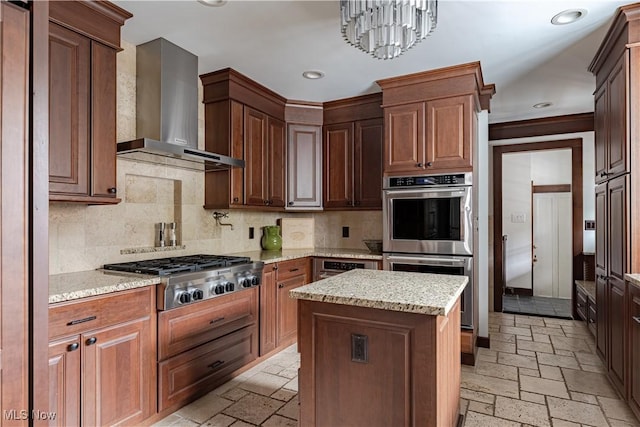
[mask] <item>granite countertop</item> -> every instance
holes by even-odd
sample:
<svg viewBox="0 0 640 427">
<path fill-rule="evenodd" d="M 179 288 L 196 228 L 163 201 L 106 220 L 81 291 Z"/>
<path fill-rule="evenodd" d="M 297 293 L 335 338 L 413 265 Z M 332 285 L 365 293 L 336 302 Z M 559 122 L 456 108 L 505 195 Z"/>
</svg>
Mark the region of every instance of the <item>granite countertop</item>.
<svg viewBox="0 0 640 427">
<path fill-rule="evenodd" d="M 233 253 L 227 255 L 244 256 L 250 257 L 254 261 L 262 261 L 266 264 L 274 263 L 289 260 L 306 257 L 348 258 L 359 259 L 382 260 L 382 254 L 373 254 L 366 250 L 337 248 L 306 248 L 304 249 L 285 249 L 277 251 L 253 251 Z"/>
<path fill-rule="evenodd" d="M 634 274 L 625 274 L 625 280 L 637 287 L 640 287 L 640 274 L 636 273 Z"/>
<path fill-rule="evenodd" d="M 596 296 L 595 282 L 593 281 L 576 280 L 575 282 L 577 286 L 579 286 L 583 288 L 585 292 L 595 300 Z"/>
<path fill-rule="evenodd" d="M 84 298 L 86 297 L 107 294 L 119 291 L 154 285 L 160 283 L 161 277 L 137 274 L 117 273 L 99 270 L 86 271 L 53 275 L 49 275 L 49 304 Z"/>
<path fill-rule="evenodd" d="M 460 276 L 390 271 L 356 269 L 291 290 L 290 294 L 291 298 L 388 310 L 431 315 L 447 315 L 463 291 L 469 280 L 467 276 Z"/>
<path fill-rule="evenodd" d="M 159 284 L 162 280 L 156 276 L 99 270 L 95 270 L 49 275 L 49 304 L 131 289 Z M 310 248 L 308 249 L 296 249 L 277 251 L 255 251 L 235 253 L 231 255 L 250 257 L 254 261 L 262 261 L 268 264 L 278 262 L 311 256 L 370 259 L 381 260 L 383 255 L 372 254 L 365 250 L 351 249 L 328 249 Z"/>
</svg>

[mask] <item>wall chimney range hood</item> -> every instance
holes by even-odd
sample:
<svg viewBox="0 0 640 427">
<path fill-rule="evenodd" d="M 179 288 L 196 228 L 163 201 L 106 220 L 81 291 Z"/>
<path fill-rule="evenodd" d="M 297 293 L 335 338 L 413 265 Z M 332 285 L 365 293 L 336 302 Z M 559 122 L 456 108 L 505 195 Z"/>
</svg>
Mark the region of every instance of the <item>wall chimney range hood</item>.
<svg viewBox="0 0 640 427">
<path fill-rule="evenodd" d="M 162 38 L 159 38 L 137 46 L 136 53 L 137 76 L 136 81 L 136 127 L 137 139 L 117 144 L 117 156 L 143 162 L 205 172 L 229 169 L 235 167 L 244 167 L 245 161 L 198 149 L 198 60 L 195 55 Z"/>
</svg>

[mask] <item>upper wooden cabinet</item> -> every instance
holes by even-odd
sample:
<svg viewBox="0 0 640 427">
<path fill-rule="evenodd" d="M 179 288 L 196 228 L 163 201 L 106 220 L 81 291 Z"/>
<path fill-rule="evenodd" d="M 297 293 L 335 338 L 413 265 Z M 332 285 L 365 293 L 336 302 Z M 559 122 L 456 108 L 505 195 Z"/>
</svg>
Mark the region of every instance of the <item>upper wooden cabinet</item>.
<svg viewBox="0 0 640 427">
<path fill-rule="evenodd" d="M 257 207 L 268 210 L 281 210 L 285 205 L 285 192 L 286 133 L 284 119 L 285 99 L 232 69 L 225 69 L 200 76 L 204 89 L 205 119 L 205 144 L 206 150 L 245 160 L 245 168 L 235 168 L 228 171 L 210 172 L 205 175 L 205 208 L 228 208 Z"/>
<path fill-rule="evenodd" d="M 108 2 L 50 1 L 49 75 L 50 125 L 49 130 L 50 162 L 50 200 L 96 204 L 118 203 L 116 180 L 116 54 L 120 47 L 120 28 L 131 14 Z"/>
<path fill-rule="evenodd" d="M 288 124 L 287 151 L 287 209 L 317 209 L 322 207 L 322 125 L 296 124 Z"/>
<path fill-rule="evenodd" d="M 385 124 L 384 147 L 384 175 L 462 172 L 473 170 L 473 147 L 476 133 L 474 115 L 482 109 L 488 109 L 489 101 L 495 90 L 494 85 L 484 85 L 479 62 L 467 64 L 382 80 L 376 82 L 382 87 Z"/>
<path fill-rule="evenodd" d="M 382 175 L 383 123 L 381 104 L 381 93 L 346 99 L 325 103 L 323 150 L 323 196 L 325 209 L 381 209 Z"/>
</svg>

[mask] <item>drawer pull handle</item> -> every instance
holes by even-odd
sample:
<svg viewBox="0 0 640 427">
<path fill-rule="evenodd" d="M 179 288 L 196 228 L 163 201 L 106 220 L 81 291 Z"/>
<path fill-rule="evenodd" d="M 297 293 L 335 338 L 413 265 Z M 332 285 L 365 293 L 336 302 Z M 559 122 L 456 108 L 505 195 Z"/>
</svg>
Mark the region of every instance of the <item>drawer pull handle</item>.
<svg viewBox="0 0 640 427">
<path fill-rule="evenodd" d="M 280 289 L 284 288 L 284 284 L 279 284 L 278 287 Z"/>
<path fill-rule="evenodd" d="M 584 307 L 584 305 L 580 303 L 577 303 L 577 307 L 580 308 Z"/>
<path fill-rule="evenodd" d="M 76 342 L 71 344 L 67 347 L 67 349 L 69 352 L 77 350 L 79 347 L 79 343 Z"/>
<path fill-rule="evenodd" d="M 82 319 L 74 320 L 73 320 L 67 323 L 67 326 L 71 326 L 87 322 L 91 321 L 96 319 L 96 316 L 90 316 Z"/>
<path fill-rule="evenodd" d="M 632 317 L 632 318 L 635 322 L 640 324 L 640 316 L 636 316 Z"/>
<path fill-rule="evenodd" d="M 594 324 L 595 322 L 595 320 L 593 319 L 589 319 L 589 323 Z"/>
<path fill-rule="evenodd" d="M 86 340 L 86 345 L 89 345 L 87 346 L 93 345 L 97 342 L 97 338 L 96 337 L 92 337 Z"/>
<path fill-rule="evenodd" d="M 290 269 L 289 272 L 292 272 L 299 271 L 299 268 L 292 268 L 294 269 Z"/>
<path fill-rule="evenodd" d="M 225 317 L 220 317 L 210 321 L 210 324 L 213 325 L 213 324 L 221 321 L 225 319 Z"/>
<path fill-rule="evenodd" d="M 221 360 L 217 360 L 217 361 L 207 366 L 211 369 L 215 369 L 224 364 L 225 362 Z"/>
</svg>

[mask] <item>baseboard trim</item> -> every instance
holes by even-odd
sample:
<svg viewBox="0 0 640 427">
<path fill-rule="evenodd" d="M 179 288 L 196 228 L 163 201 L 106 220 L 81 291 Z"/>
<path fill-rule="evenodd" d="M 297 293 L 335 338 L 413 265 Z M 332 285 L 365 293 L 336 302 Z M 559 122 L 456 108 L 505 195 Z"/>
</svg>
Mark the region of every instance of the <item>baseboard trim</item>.
<svg viewBox="0 0 640 427">
<path fill-rule="evenodd" d="M 476 343 L 478 347 L 486 348 L 490 348 L 490 337 L 486 337 L 478 336 L 477 339 Z"/>
</svg>

